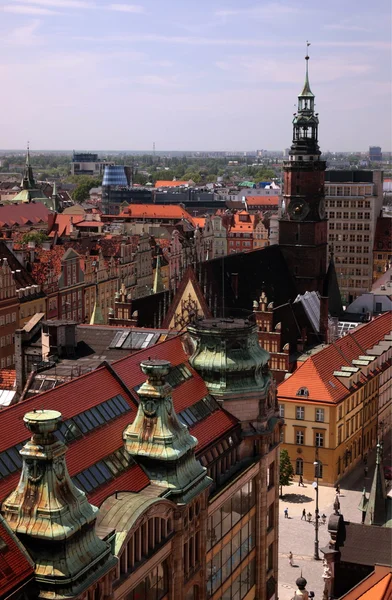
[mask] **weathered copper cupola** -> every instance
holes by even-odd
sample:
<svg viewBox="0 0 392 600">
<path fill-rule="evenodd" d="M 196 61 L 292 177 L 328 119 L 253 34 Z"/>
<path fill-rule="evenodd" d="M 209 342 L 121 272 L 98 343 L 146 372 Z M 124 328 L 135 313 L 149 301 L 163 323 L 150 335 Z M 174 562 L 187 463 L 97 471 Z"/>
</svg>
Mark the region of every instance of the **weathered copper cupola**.
<svg viewBox="0 0 392 600">
<path fill-rule="evenodd" d="M 152 483 L 165 487 L 168 491 L 163 495 L 178 503 L 186 502 L 209 486 L 211 481 L 207 476 L 207 470 L 195 459 L 195 448 L 198 440 L 190 434 L 187 427 L 179 421 L 174 409 L 171 393 L 172 389 L 169 383 L 165 382 L 165 377 L 169 374 L 171 367 L 170 361 L 155 359 L 143 361 L 140 366 L 147 379 L 138 391 L 140 402 L 135 420 L 127 428 L 124 433 L 125 445 L 128 452 L 145 470 Z"/>
<path fill-rule="evenodd" d="M 76 487 L 69 476 L 65 460 L 66 446 L 54 435 L 61 422 L 61 413 L 53 410 L 36 410 L 25 414 L 24 419 L 27 428 L 32 432 L 32 437 L 19 452 L 23 458 L 23 468 L 18 486 L 3 503 L 3 512 L 8 524 L 24 545 L 35 562 L 35 576 L 39 589 L 39 598 L 56 600 L 78 597 L 91 585 L 92 580 L 100 580 L 117 562 L 111 551 L 109 544 L 98 537 L 94 530 L 98 508 L 91 505 L 83 492 Z"/>
</svg>

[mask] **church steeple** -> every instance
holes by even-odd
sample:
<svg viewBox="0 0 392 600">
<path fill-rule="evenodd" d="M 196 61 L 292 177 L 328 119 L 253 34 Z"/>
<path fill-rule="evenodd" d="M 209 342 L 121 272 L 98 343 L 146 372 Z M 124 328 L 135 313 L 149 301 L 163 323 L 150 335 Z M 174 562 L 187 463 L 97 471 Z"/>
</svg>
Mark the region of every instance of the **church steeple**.
<svg viewBox="0 0 392 600">
<path fill-rule="evenodd" d="M 294 114 L 293 125 L 293 141 L 290 153 L 291 160 L 303 160 L 305 156 L 313 157 L 309 160 L 314 160 L 318 158 L 321 153 L 318 146 L 318 123 L 319 125 L 318 115 L 314 113 L 314 101 L 315 97 L 311 90 L 309 80 L 309 62 L 310 58 L 308 52 L 309 42 L 307 42 L 307 52 L 305 57 L 306 65 L 305 81 L 302 92 L 298 95 L 298 109 L 296 114 Z"/>
<path fill-rule="evenodd" d="M 21 184 L 22 188 L 28 190 L 35 189 L 36 183 L 34 178 L 31 164 L 30 159 L 29 144 L 28 142 L 27 149 L 25 167 L 23 176 Z"/>
</svg>

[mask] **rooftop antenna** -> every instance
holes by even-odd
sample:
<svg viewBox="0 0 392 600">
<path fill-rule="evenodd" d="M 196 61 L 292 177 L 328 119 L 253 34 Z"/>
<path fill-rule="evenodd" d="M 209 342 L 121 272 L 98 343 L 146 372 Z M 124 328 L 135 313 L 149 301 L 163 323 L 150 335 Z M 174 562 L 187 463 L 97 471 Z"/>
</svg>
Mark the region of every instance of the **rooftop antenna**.
<svg viewBox="0 0 392 600">
<path fill-rule="evenodd" d="M 154 159 L 156 155 L 155 142 L 153 142 L 153 153 Z"/>
</svg>

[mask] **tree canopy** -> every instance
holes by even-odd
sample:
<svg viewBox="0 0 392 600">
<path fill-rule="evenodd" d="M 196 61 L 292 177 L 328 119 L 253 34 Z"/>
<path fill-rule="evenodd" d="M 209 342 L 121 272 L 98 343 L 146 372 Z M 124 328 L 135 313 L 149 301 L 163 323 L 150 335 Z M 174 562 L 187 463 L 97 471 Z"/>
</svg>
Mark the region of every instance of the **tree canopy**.
<svg viewBox="0 0 392 600">
<path fill-rule="evenodd" d="M 282 496 L 282 487 L 289 485 L 293 478 L 294 474 L 294 470 L 287 450 L 283 449 L 280 453 L 280 476 L 279 480 L 280 490 L 280 496 Z"/>
<path fill-rule="evenodd" d="M 86 175 L 84 176 L 78 176 L 77 185 L 75 189 L 72 193 L 72 197 L 75 203 L 82 203 L 89 198 L 89 193 L 91 188 L 95 187 L 99 187 L 102 183 L 100 179 Z"/>
</svg>

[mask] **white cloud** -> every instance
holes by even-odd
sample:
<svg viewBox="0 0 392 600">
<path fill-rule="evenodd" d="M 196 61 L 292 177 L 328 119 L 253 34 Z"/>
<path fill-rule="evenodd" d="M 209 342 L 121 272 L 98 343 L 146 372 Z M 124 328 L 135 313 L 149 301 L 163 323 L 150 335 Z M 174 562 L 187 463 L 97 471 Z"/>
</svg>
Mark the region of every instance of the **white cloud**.
<svg viewBox="0 0 392 600">
<path fill-rule="evenodd" d="M 262 19 L 270 19 L 279 18 L 283 16 L 298 13 L 298 8 L 288 4 L 287 5 L 278 3 L 269 3 L 264 5 L 241 9 L 223 9 L 215 11 L 215 15 L 219 17 L 224 17 L 241 16 L 252 17 Z"/>
<path fill-rule="evenodd" d="M 2 37 L 2 42 L 7 45 L 25 47 L 37 46 L 43 44 L 43 38 L 35 33 L 41 24 L 41 20 L 36 19 L 27 24 L 9 31 L 6 35 Z"/>
<path fill-rule="evenodd" d="M 87 2 L 82 0 L 14 0 L 17 2 L 21 2 L 26 5 L 31 4 L 35 5 L 36 4 L 41 6 L 59 8 L 94 8 L 94 3 Z"/>
<path fill-rule="evenodd" d="M 114 11 L 130 13 L 135 14 L 142 14 L 144 11 L 144 7 L 140 5 L 122 4 L 111 4 L 107 6 L 108 9 Z"/>
<path fill-rule="evenodd" d="M 35 6 L 21 5 L 5 5 L 2 7 L 2 11 L 16 14 L 35 15 L 57 15 L 62 13 L 45 8 Z"/>
</svg>

